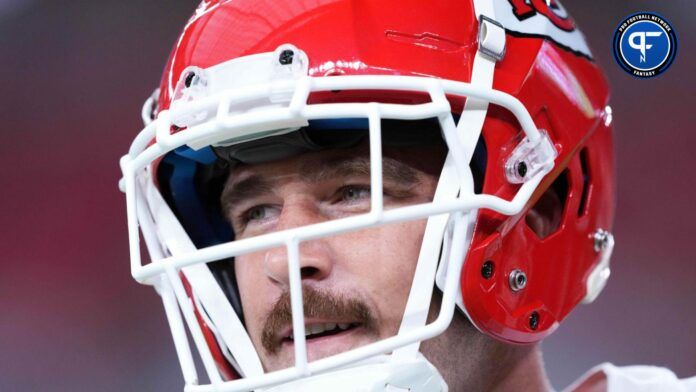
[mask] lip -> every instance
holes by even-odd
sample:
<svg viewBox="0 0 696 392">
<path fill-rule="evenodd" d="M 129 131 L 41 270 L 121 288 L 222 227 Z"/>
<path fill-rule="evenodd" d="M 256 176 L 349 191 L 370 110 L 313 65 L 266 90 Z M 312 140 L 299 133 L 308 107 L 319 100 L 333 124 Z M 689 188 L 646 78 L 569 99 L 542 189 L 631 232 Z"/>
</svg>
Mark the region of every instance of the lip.
<svg viewBox="0 0 696 392">
<path fill-rule="evenodd" d="M 350 350 L 368 342 L 363 342 L 362 336 L 365 331 L 364 325 L 360 324 L 347 330 L 330 335 L 322 336 L 305 340 L 308 360 L 311 361 L 319 359 Z M 281 352 L 294 353 L 294 341 L 289 339 L 283 339 L 281 346 Z"/>
<path fill-rule="evenodd" d="M 305 330 L 308 325 L 333 323 L 336 324 L 359 324 L 358 329 L 362 324 L 357 321 L 353 320 L 343 320 L 329 319 L 305 318 Z M 293 329 L 292 324 L 287 324 L 289 325 L 284 326 L 276 336 L 284 342 L 288 336 L 292 336 L 292 331 Z M 349 331 L 356 328 L 351 328 Z M 321 339 L 319 338 L 313 338 L 316 339 Z M 335 335 L 342 334 L 340 333 Z"/>
</svg>

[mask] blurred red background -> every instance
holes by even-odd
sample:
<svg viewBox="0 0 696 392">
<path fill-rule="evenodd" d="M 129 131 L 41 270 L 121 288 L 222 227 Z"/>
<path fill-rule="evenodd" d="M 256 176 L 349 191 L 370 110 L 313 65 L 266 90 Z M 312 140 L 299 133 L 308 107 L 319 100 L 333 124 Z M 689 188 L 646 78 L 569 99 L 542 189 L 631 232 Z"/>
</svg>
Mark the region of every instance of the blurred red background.
<svg viewBox="0 0 696 392">
<path fill-rule="evenodd" d="M 0 5 L 0 159 L 2 192 L 0 238 L 0 391 L 157 391 L 181 389 L 182 379 L 161 304 L 154 291 L 130 280 L 124 198 L 117 188 L 119 159 L 141 127 L 139 109 L 157 83 L 168 52 L 184 23 L 197 4 L 193 1 L 53 1 L 1 0 Z M 693 247 L 696 189 L 695 119 L 693 38 L 696 34 L 691 16 L 696 15 L 696 3 L 689 1 L 648 1 L 616 2 L 568 0 L 564 3 L 585 32 L 598 62 L 606 71 L 613 87 L 618 173 L 617 244 L 609 286 L 593 306 L 578 308 L 543 346 L 553 386 L 562 388 L 595 364 L 608 360 L 618 364 L 652 364 L 670 367 L 682 377 L 696 374 L 696 264 Z M 637 80 L 620 70 L 611 56 L 610 43 L 614 28 L 623 17 L 641 10 L 657 11 L 675 25 L 681 45 L 675 63 L 667 73 L 653 80 Z"/>
</svg>

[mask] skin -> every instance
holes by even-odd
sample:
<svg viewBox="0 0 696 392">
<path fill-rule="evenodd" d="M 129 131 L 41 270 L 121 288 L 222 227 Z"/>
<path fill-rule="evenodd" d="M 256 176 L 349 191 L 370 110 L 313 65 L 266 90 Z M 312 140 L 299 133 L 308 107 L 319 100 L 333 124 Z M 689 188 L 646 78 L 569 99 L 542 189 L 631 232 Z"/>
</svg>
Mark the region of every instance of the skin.
<svg viewBox="0 0 696 392">
<path fill-rule="evenodd" d="M 306 324 L 340 323 L 352 325 L 350 329 L 334 335 L 307 339 L 308 360 L 313 361 L 395 335 L 399 327 L 409 292 L 425 227 L 425 219 L 383 226 L 304 242 L 300 245 L 300 261 Z M 228 178 L 222 198 L 223 208 L 239 239 L 366 213 L 370 210 L 369 169 L 364 167 L 369 153 L 367 146 L 361 145 L 350 149 L 330 150 L 305 154 L 269 163 L 235 167 Z M 422 344 L 421 351 L 439 370 L 452 390 L 519 390 L 542 391 L 551 389 L 545 374 L 540 351 L 537 346 L 512 346 L 495 341 L 476 331 L 464 316 L 457 314 L 447 332 Z M 236 258 L 235 269 L 247 329 L 267 372 L 285 368 L 294 363 L 289 295 L 288 261 L 285 247 L 250 253 Z M 439 147 L 384 149 L 384 207 L 388 209 L 432 201 L 445 154 L 444 149 Z M 440 296 L 435 294 L 428 319 L 434 320 L 439 308 Z M 330 169 L 336 162 L 345 162 L 337 169 Z"/>
</svg>

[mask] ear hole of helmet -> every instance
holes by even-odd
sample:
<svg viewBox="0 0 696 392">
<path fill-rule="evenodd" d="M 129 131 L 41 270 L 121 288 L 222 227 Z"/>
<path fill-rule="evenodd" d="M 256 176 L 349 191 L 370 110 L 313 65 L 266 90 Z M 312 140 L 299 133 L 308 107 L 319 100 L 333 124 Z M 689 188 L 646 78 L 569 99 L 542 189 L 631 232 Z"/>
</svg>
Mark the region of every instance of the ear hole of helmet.
<svg viewBox="0 0 696 392">
<path fill-rule="evenodd" d="M 548 237 L 557 231 L 561 225 L 567 199 L 569 183 L 568 180 L 568 172 L 566 169 L 556 178 L 552 184 L 541 196 L 527 213 L 525 217 L 526 225 L 542 240 Z"/>
</svg>

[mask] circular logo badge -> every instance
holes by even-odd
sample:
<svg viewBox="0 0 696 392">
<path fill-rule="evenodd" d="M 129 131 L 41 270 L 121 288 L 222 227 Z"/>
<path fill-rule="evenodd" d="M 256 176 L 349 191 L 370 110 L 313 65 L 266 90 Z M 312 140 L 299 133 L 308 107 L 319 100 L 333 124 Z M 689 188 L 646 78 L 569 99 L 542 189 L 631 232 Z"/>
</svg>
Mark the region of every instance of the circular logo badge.
<svg viewBox="0 0 696 392">
<path fill-rule="evenodd" d="M 619 65 L 627 72 L 635 77 L 646 78 L 654 77 L 666 71 L 673 62 L 677 51 L 677 39 L 675 30 L 669 22 L 657 14 L 648 12 L 641 12 L 628 17 L 620 23 L 614 35 L 613 44 L 614 57 Z"/>
</svg>

